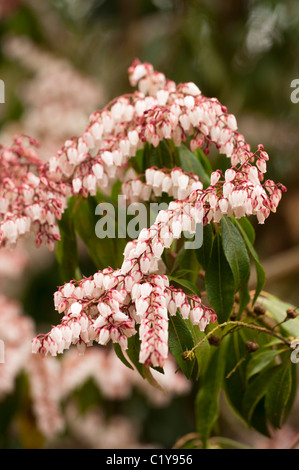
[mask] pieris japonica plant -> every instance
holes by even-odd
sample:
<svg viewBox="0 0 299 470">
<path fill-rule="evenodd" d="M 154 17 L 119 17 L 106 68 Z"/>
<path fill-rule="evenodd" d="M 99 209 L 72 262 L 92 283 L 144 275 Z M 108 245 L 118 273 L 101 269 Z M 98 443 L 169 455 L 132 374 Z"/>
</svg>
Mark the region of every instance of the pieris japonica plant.
<svg viewBox="0 0 299 470">
<path fill-rule="evenodd" d="M 46 163 L 38 158 L 38 145 L 31 137 L 16 138 L 11 148 L 1 148 L 0 231 L 0 246 L 13 246 L 22 235 L 34 234 L 36 246 L 44 243 L 57 254 L 62 284 L 54 294 L 54 306 L 61 318 L 49 332 L 40 334 L 32 340 L 32 353 L 57 356 L 75 344 L 81 356 L 88 347 L 99 344 L 114 349 L 120 361 L 156 386 L 151 370 L 156 369 L 161 372 L 170 353 L 174 357 L 178 367 L 198 390 L 194 407 L 198 436 L 202 446 L 207 446 L 219 414 L 219 393 L 222 388 L 235 411 L 248 425 L 269 436 L 269 426 L 280 427 L 291 410 L 296 390 L 296 361 L 291 360 L 292 342 L 299 334 L 299 325 L 295 309 L 264 292 L 265 273 L 254 248 L 255 232 L 250 220 L 263 224 L 271 213 L 275 213 L 285 187 L 265 178 L 269 157 L 262 144 L 254 151 L 238 131 L 235 117 L 216 99 L 205 97 L 194 83 L 174 83 L 148 64 L 135 60 L 129 69 L 129 81 L 138 91 L 115 98 L 103 109 L 93 113 L 82 135 L 70 138 Z M 94 275 L 87 277 L 81 274 L 77 245 L 79 238 L 83 241 L 96 267 Z M 142 227 L 139 218 L 136 238 L 125 228 L 138 224 L 133 217 L 135 205 L 140 211 L 140 204 L 147 209 L 147 217 Z M 248 286 L 252 263 L 256 271 L 256 288 L 251 292 Z M 218 153 L 223 156 L 220 168 L 213 168 Z M 108 206 L 113 208 L 114 219 L 109 218 Z M 128 214 L 129 223 L 120 216 L 124 211 Z M 106 214 L 98 208 L 105 202 Z"/>
</svg>

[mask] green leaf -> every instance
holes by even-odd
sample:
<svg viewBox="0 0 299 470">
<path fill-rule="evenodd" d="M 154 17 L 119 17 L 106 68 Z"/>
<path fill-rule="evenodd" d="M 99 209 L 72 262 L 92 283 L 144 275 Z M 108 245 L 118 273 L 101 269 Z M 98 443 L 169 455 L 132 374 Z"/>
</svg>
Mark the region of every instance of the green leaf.
<svg viewBox="0 0 299 470">
<path fill-rule="evenodd" d="M 194 152 L 198 160 L 201 164 L 205 170 L 206 174 L 209 176 L 209 180 L 210 180 L 210 176 L 213 171 L 212 165 L 211 165 L 210 161 L 204 153 L 200 148 L 197 148 Z"/>
<path fill-rule="evenodd" d="M 267 419 L 265 407 L 265 397 L 263 397 L 257 404 L 255 408 L 254 409 L 251 419 L 251 427 L 255 429 L 255 430 L 269 438 L 271 437 L 270 433 L 269 432 Z"/>
<path fill-rule="evenodd" d="M 288 401 L 286 402 L 285 407 L 285 419 L 287 419 L 292 409 L 295 399 L 297 395 L 297 364 L 292 363 L 291 367 L 292 381 L 292 386 Z"/>
<path fill-rule="evenodd" d="M 275 373 L 270 381 L 267 385 L 267 392 L 265 402 L 266 413 L 269 420 L 274 428 L 280 428 L 284 420 L 285 416 L 285 408 L 287 404 L 291 394 L 292 388 L 292 364 L 288 357 L 287 363 L 284 362 L 277 367 Z"/>
<path fill-rule="evenodd" d="M 177 272 L 174 272 L 179 268 L 185 271 L 185 278 L 189 281 L 195 284 L 198 276 L 199 271 L 199 267 L 196 255 L 195 250 L 185 249 L 183 245 L 179 251 L 174 261 L 172 269 L 171 274 L 174 274 L 177 278 L 182 276 L 177 276 Z"/>
<path fill-rule="evenodd" d="M 200 179 L 206 188 L 210 183 L 210 177 L 202 163 L 198 160 L 194 153 L 189 150 L 183 143 L 178 150 L 182 169 L 186 172 L 191 172 L 199 176 Z"/>
<path fill-rule="evenodd" d="M 95 214 L 96 202 L 94 198 L 90 197 L 86 199 L 78 199 L 74 207 L 74 221 L 76 230 L 88 249 L 89 254 L 97 269 L 103 269 L 108 266 L 116 268 L 117 266 L 116 255 L 117 251 L 117 247 L 114 239 L 108 237 L 101 239 L 97 238 L 95 231 L 97 220 Z"/>
<path fill-rule="evenodd" d="M 67 282 L 71 279 L 75 279 L 79 277 L 79 262 L 77 246 L 77 242 L 74 223 L 74 206 L 77 198 L 73 197 L 68 200 L 68 206 L 61 219 L 58 223 L 60 232 L 61 240 L 56 245 L 56 257 L 58 264 L 60 277 L 62 282 Z"/>
<path fill-rule="evenodd" d="M 195 362 L 194 360 L 190 361 L 184 360 L 182 356 L 184 352 L 193 348 L 194 344 L 193 338 L 191 333 L 186 323 L 181 316 L 177 310 L 176 316 L 169 316 L 169 336 L 168 340 L 169 348 L 180 368 L 187 378 L 190 379 L 191 377 Z"/>
<path fill-rule="evenodd" d="M 277 350 L 261 350 L 263 351 L 258 351 L 253 354 L 247 368 L 246 373 L 247 379 L 248 379 L 256 374 L 260 372 L 270 365 L 273 365 L 273 362 L 275 358 L 279 355 L 281 351 Z"/>
<path fill-rule="evenodd" d="M 221 238 L 218 233 L 214 240 L 210 262 L 205 276 L 205 285 L 208 299 L 212 307 L 215 311 L 217 315 L 219 323 L 222 323 L 226 321 L 230 315 L 233 306 L 235 290 L 234 287 L 234 279 L 233 274 L 224 254 L 221 241 Z"/>
<path fill-rule="evenodd" d="M 273 366 L 275 367 L 268 368 L 264 370 L 253 378 L 250 382 L 243 396 L 242 406 L 243 408 L 243 416 L 245 417 L 248 424 L 251 425 L 253 413 L 257 405 L 260 401 L 267 393 L 269 381 L 270 381 L 278 366 Z"/>
<path fill-rule="evenodd" d="M 119 344 L 117 343 L 115 343 L 113 344 L 115 352 L 118 357 L 124 365 L 132 370 L 134 370 L 133 366 L 131 365 L 125 357 L 121 348 Z"/>
<path fill-rule="evenodd" d="M 294 305 L 282 301 L 273 295 L 268 293 L 263 293 L 265 294 L 259 296 L 258 300 L 258 304 L 262 306 L 267 310 L 267 314 L 274 319 L 277 323 L 281 323 L 286 317 L 286 311 L 290 308 L 295 309 Z M 294 318 L 296 319 L 291 319 L 286 322 L 281 324 L 280 327 L 281 331 L 286 335 L 292 337 L 299 337 L 299 317 Z"/>
<path fill-rule="evenodd" d="M 223 216 L 221 220 L 222 232 L 222 242 L 224 253 L 232 271 L 234 277 L 235 283 L 235 287 L 236 291 L 242 286 L 246 285 L 248 281 L 250 274 L 250 262 L 246 247 L 242 237 L 237 229 L 227 216 Z"/>
<path fill-rule="evenodd" d="M 143 378 L 145 377 L 143 363 L 142 365 L 139 361 L 140 347 L 140 342 L 138 333 L 129 338 L 128 341 L 128 347 L 126 351 L 127 355 L 136 369 L 140 374 Z"/>
<path fill-rule="evenodd" d="M 195 251 L 198 261 L 205 271 L 207 269 L 209 264 L 212 250 L 214 236 L 213 231 L 211 224 L 209 224 L 203 227 L 203 243 L 201 247 Z"/>
<path fill-rule="evenodd" d="M 261 264 L 259 260 L 258 254 L 256 252 L 251 242 L 241 224 L 236 220 L 236 224 L 242 234 L 243 237 L 248 250 L 252 257 L 254 261 L 256 269 L 257 279 L 257 285 L 255 294 L 254 298 L 252 302 L 253 304 L 256 302 L 257 298 L 264 286 L 266 279 L 266 275 L 264 269 Z"/>
<path fill-rule="evenodd" d="M 207 441 L 218 418 L 219 414 L 219 395 L 223 382 L 225 366 L 227 339 L 226 337 L 219 347 L 215 348 L 215 350 L 212 354 L 210 361 L 205 373 L 200 382 L 200 387 L 196 397 L 195 407 L 197 428 L 199 435 L 204 447 L 206 447 Z"/>
<path fill-rule="evenodd" d="M 248 238 L 248 239 L 252 245 L 254 244 L 255 240 L 255 232 L 254 228 L 251 223 L 247 217 L 243 217 L 237 220 L 238 223 L 235 225 L 240 226 L 241 226 Z M 235 221 L 236 223 L 236 218 Z"/>
<path fill-rule="evenodd" d="M 175 165 L 175 156 L 171 149 L 166 140 L 162 140 L 156 148 L 153 145 L 146 143 L 144 148 L 143 173 L 148 168 L 152 167 L 165 168 L 173 168 Z"/>
<path fill-rule="evenodd" d="M 163 392 L 163 393 L 167 393 L 167 390 L 161 386 L 161 385 L 153 376 L 151 371 L 152 369 L 143 365 L 143 369 L 144 377 L 153 387 Z"/>
<path fill-rule="evenodd" d="M 186 279 L 177 278 L 177 277 L 170 275 L 168 275 L 169 280 L 174 282 L 178 284 L 183 287 L 187 288 L 189 291 L 198 296 L 201 297 L 201 293 L 199 289 L 192 283 Z"/>
<path fill-rule="evenodd" d="M 242 400 L 247 386 L 246 373 L 246 369 L 249 359 L 245 345 L 245 342 L 239 330 L 229 335 L 228 345 L 226 352 L 226 366 L 225 375 L 231 374 L 224 382 L 226 396 L 230 404 L 238 415 L 244 418 L 242 406 Z M 232 374 L 231 372 L 239 362 L 239 365 Z"/>
<path fill-rule="evenodd" d="M 203 341 L 200 346 L 196 347 L 194 352 L 197 363 L 197 371 L 196 380 L 205 373 L 205 371 L 208 366 L 211 351 L 212 347 L 208 341 Z M 193 325 L 189 318 L 186 322 L 192 334 L 193 338 L 194 344 L 198 344 L 205 336 L 207 332 L 201 332 L 198 325 Z"/>
</svg>

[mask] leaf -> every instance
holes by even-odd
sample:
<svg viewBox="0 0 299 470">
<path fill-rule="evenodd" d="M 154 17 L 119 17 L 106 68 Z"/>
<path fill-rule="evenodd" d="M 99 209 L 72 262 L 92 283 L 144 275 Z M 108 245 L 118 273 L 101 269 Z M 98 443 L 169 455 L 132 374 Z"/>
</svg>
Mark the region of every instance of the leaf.
<svg viewBox="0 0 299 470">
<path fill-rule="evenodd" d="M 285 416 L 285 408 L 288 401 L 290 397 L 292 389 L 292 368 L 291 370 L 292 363 L 288 358 L 287 362 L 288 363 L 284 362 L 277 367 L 275 373 L 270 381 L 267 385 L 267 392 L 265 402 L 266 413 L 269 420 L 274 428 L 280 428 L 284 420 Z"/>
<path fill-rule="evenodd" d="M 61 240 L 56 245 L 56 257 L 58 264 L 60 277 L 62 282 L 67 282 L 71 279 L 75 279 L 79 277 L 79 262 L 77 246 L 77 242 L 74 223 L 74 206 L 76 202 L 76 197 L 69 198 L 67 210 L 66 208 L 61 219 L 58 223 L 60 232 Z"/>
<path fill-rule="evenodd" d="M 193 338 L 191 333 L 186 323 L 181 316 L 177 310 L 176 316 L 169 316 L 169 336 L 168 340 L 169 348 L 180 368 L 186 377 L 190 380 L 195 362 L 194 360 L 190 361 L 184 360 L 182 356 L 184 352 L 193 348 L 194 344 Z"/>
<path fill-rule="evenodd" d="M 162 140 L 157 147 L 147 143 L 144 148 L 143 173 L 148 168 L 152 167 L 165 168 L 171 168 L 175 166 L 175 157 L 174 153 L 173 153 L 165 140 Z"/>
<path fill-rule="evenodd" d="M 215 311 L 217 315 L 219 323 L 225 322 L 228 318 L 231 312 L 233 306 L 235 290 L 234 287 L 234 279 L 233 274 L 224 254 L 220 237 L 218 233 L 214 240 L 210 262 L 205 276 L 205 285 L 208 299 L 212 307 Z"/>
<path fill-rule="evenodd" d="M 266 395 L 268 387 L 269 382 L 273 376 L 278 366 L 274 366 L 263 371 L 252 379 L 249 384 L 243 396 L 242 404 L 243 412 L 243 416 L 245 417 L 248 424 L 251 425 L 253 413 L 257 405 L 262 398 Z"/>
<path fill-rule="evenodd" d="M 195 154 L 188 149 L 183 143 L 178 150 L 182 169 L 186 172 L 191 172 L 199 176 L 200 179 L 206 188 L 210 183 L 210 177 L 202 163 L 196 158 Z"/>
<path fill-rule="evenodd" d="M 255 240 L 255 232 L 254 228 L 251 223 L 247 217 L 243 217 L 237 220 L 238 224 L 235 225 L 239 226 L 240 225 L 246 234 L 251 244 L 253 245 Z M 236 223 L 236 218 L 235 221 Z"/>
<path fill-rule="evenodd" d="M 265 406 L 265 397 L 263 397 L 257 404 L 253 412 L 251 419 L 251 427 L 253 428 L 260 433 L 270 438 L 271 436 L 269 432 L 266 413 Z"/>
<path fill-rule="evenodd" d="M 198 160 L 201 164 L 205 170 L 206 174 L 209 176 L 209 180 L 210 180 L 210 176 L 213 171 L 213 170 L 212 166 L 209 160 L 204 153 L 200 148 L 197 148 L 194 152 Z"/>
<path fill-rule="evenodd" d="M 264 351 L 259 351 L 253 354 L 253 355 L 248 365 L 246 372 L 247 379 L 260 372 L 267 367 L 272 364 L 273 366 L 273 360 L 282 352 L 278 350 L 262 350 Z"/>
<path fill-rule="evenodd" d="M 292 381 L 292 386 L 288 401 L 285 405 L 285 418 L 286 420 L 290 413 L 296 397 L 297 395 L 297 364 L 292 363 L 291 367 Z"/>
<path fill-rule="evenodd" d="M 203 341 L 200 346 L 196 347 L 194 352 L 197 363 L 197 370 L 196 381 L 203 374 L 204 374 L 209 362 L 210 354 L 212 348 L 208 341 Z M 186 322 L 192 334 L 194 344 L 198 344 L 205 336 L 207 332 L 201 332 L 198 325 L 193 325 L 189 318 Z"/>
<path fill-rule="evenodd" d="M 251 242 L 248 237 L 246 232 L 243 228 L 241 224 L 236 220 L 236 224 L 242 234 L 243 237 L 248 250 L 252 257 L 254 261 L 256 269 L 257 279 L 257 285 L 255 295 L 252 304 L 256 303 L 257 298 L 264 286 L 266 279 L 266 275 L 264 269 L 261 264 L 259 260 L 258 254 L 256 252 Z"/>
<path fill-rule="evenodd" d="M 221 220 L 222 232 L 222 242 L 224 253 L 232 271 L 234 278 L 236 291 L 241 287 L 247 284 L 250 274 L 250 262 L 246 247 L 242 237 L 237 229 L 227 216 L 223 216 Z"/>
<path fill-rule="evenodd" d="M 78 199 L 74 208 L 74 221 L 76 230 L 88 249 L 89 254 L 97 269 L 103 269 L 108 266 L 117 267 L 115 256 L 116 253 L 115 240 L 107 237 L 103 239 L 99 239 L 96 235 L 95 231 L 97 220 L 95 216 L 96 201 L 91 196 L 86 199 Z"/>
<path fill-rule="evenodd" d="M 245 342 L 240 331 L 230 334 L 229 337 L 226 353 L 226 366 L 225 375 L 227 376 L 235 367 L 239 362 L 239 366 L 236 368 L 235 372 L 230 375 L 229 378 L 225 378 L 224 384 L 226 396 L 230 404 L 239 416 L 244 417 L 242 406 L 242 400 L 247 387 L 246 372 L 246 368 L 250 357 L 246 353 L 247 351 L 245 346 Z"/>
<path fill-rule="evenodd" d="M 203 268 L 205 270 L 206 270 L 209 264 L 212 250 L 214 235 L 213 234 L 213 230 L 211 224 L 209 224 L 203 227 L 203 243 L 201 247 L 195 251 L 198 261 Z"/>
<path fill-rule="evenodd" d="M 153 387 L 164 393 L 167 393 L 167 390 L 161 386 L 161 384 L 156 380 L 152 374 L 151 370 L 152 369 L 143 365 L 143 369 L 144 377 Z"/>
<path fill-rule="evenodd" d="M 274 319 L 278 323 L 282 322 L 285 318 L 287 309 L 291 308 L 294 309 L 294 305 L 284 302 L 279 299 L 273 295 L 265 292 L 261 295 L 260 295 L 257 302 L 267 310 L 267 314 Z M 299 337 L 299 316 L 294 319 L 289 320 L 286 322 L 281 324 L 280 328 L 285 335 L 292 337 Z"/>
<path fill-rule="evenodd" d="M 195 250 L 185 249 L 183 244 L 183 247 L 179 251 L 174 261 L 172 269 L 171 274 L 175 274 L 176 277 L 180 277 L 182 276 L 177 276 L 177 272 L 174 272 L 179 268 L 185 270 L 185 278 L 189 281 L 195 284 L 198 276 L 199 268 L 198 262 L 196 257 Z"/>
<path fill-rule="evenodd" d="M 133 366 L 131 365 L 127 359 L 126 359 L 120 346 L 118 343 L 115 343 L 113 344 L 115 352 L 118 357 L 124 365 L 132 370 L 134 370 Z"/>
<path fill-rule="evenodd" d="M 136 369 L 144 379 L 144 369 L 143 364 L 139 363 L 140 343 L 138 333 L 135 334 L 128 339 L 128 347 L 126 351 L 127 355 Z"/>
<path fill-rule="evenodd" d="M 177 277 L 170 275 L 168 275 L 169 280 L 174 282 L 188 289 L 189 291 L 198 296 L 201 297 L 201 293 L 199 289 L 192 283 L 186 279 L 177 278 Z"/>
<path fill-rule="evenodd" d="M 200 387 L 196 397 L 195 406 L 197 430 L 205 448 L 208 440 L 219 415 L 219 395 L 223 382 L 225 366 L 227 339 L 226 337 L 218 348 L 216 348 L 211 357 L 209 364 L 203 377 L 200 383 Z"/>
</svg>

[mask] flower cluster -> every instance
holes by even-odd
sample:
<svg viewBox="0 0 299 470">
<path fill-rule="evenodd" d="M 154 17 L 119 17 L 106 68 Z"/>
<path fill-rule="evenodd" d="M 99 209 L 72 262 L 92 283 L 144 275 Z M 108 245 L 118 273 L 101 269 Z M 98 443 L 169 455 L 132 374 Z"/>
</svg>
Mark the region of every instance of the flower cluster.
<svg viewBox="0 0 299 470">
<path fill-rule="evenodd" d="M 11 147 L 0 147 L 0 163 L 1 167 L 0 180 L 0 246 L 10 246 L 15 244 L 20 236 L 30 233 L 34 233 L 36 246 L 40 246 L 42 242 L 46 243 L 50 249 L 54 248 L 55 241 L 60 239 L 57 222 L 66 206 L 67 197 L 70 193 L 68 186 L 63 183 L 50 181 L 44 175 L 44 163 L 38 159 L 35 149 L 25 145 L 24 139 L 17 137 Z M 28 139 L 31 145 L 37 145 L 33 139 Z"/>
<path fill-rule="evenodd" d="M 162 192 L 173 198 L 181 200 L 186 198 L 190 195 L 192 191 L 203 188 L 203 185 L 198 176 L 192 173 L 188 173 L 177 167 L 170 170 L 168 169 L 159 169 L 152 167 L 145 170 L 145 182 L 141 181 L 142 176 L 126 181 L 122 186 L 122 192 L 126 198 L 127 201 L 133 202 L 150 200 L 152 196 L 157 197 L 162 196 Z"/>
<path fill-rule="evenodd" d="M 204 191 L 198 178 L 175 169 L 162 180 L 162 170 L 148 169 L 145 184 L 138 180 L 131 183 L 129 192 L 135 197 L 149 198 L 152 189 L 157 196 L 164 191 L 182 200 L 190 195 L 190 191 L 197 191 L 198 198 L 213 209 L 207 211 L 208 222 L 212 219 L 214 211 L 216 221 L 222 213 L 257 215 L 259 222 L 263 222 L 271 210 L 275 210 L 281 195 L 281 189 L 271 181 L 263 182 L 268 155 L 261 147 L 253 154 L 243 136 L 237 132 L 236 120 L 217 100 L 204 97 L 195 84 L 189 83 L 176 85 L 162 74 L 153 70 L 153 66 L 135 61 L 129 70 L 131 84 L 140 86 L 138 91 L 115 99 L 103 109 L 91 115 L 89 124 L 81 136 L 67 140 L 60 150 L 42 166 L 27 148 L 17 142 L 9 149 L 2 149 L 1 158 L 7 168 L 3 173 L 3 187 L 1 197 L 1 217 L 0 224 L 2 245 L 15 243 L 19 236 L 32 230 L 36 232 L 36 245 L 45 241 L 51 249 L 55 241 L 59 239 L 59 232 L 55 223 L 55 218 L 59 219 L 66 205 L 66 198 L 72 194 L 85 196 L 96 194 L 98 188 L 107 192 L 116 179 L 123 179 L 129 160 L 147 142 L 156 147 L 162 139 L 172 139 L 177 146 L 191 137 L 190 143 L 191 151 L 201 146 L 207 154 L 212 143 L 232 161 L 231 176 L 217 180 L 218 176 L 212 175 L 211 186 Z M 36 173 L 26 171 L 28 164 L 35 164 Z M 27 160 L 26 166 L 20 164 L 20 156 Z"/>
<path fill-rule="evenodd" d="M 81 353 L 95 342 L 104 345 L 111 340 L 125 350 L 130 337 L 138 333 L 141 343 L 139 361 L 147 366 L 163 366 L 168 355 L 168 314 L 175 315 L 178 309 L 184 319 L 188 318 L 203 331 L 209 322 L 215 322 L 215 313 L 203 305 L 198 296 L 189 296 L 170 285 L 167 276 L 159 274 L 159 264 L 164 248 L 169 248 L 174 240 L 180 238 L 184 231 L 195 235 L 197 223 L 207 224 L 212 221 L 219 222 L 223 214 L 230 216 L 256 215 L 259 223 L 263 223 L 271 211 L 275 212 L 284 187 L 264 178 L 268 156 L 261 145 L 255 153 L 251 152 L 250 147 L 238 132 L 235 118 L 217 100 L 204 97 L 195 84 L 189 83 L 177 85 L 158 72 L 149 64 L 135 61 L 128 71 L 132 86 L 138 85 L 139 91 L 115 99 L 102 110 L 91 115 L 89 124 L 81 136 L 68 140 L 60 151 L 51 158 L 44 172 L 49 181 L 72 186 L 72 194 L 95 195 L 98 187 L 107 192 L 115 179 L 122 179 L 128 167 L 128 162 L 146 142 L 156 147 L 162 139 L 172 139 L 177 147 L 189 137 L 191 151 L 201 146 L 208 155 L 211 144 L 215 144 L 219 151 L 230 158 L 232 167 L 223 174 L 218 170 L 212 173 L 210 184 L 205 190 L 197 175 L 183 171 L 179 168 L 168 169 L 148 168 L 145 173 L 143 183 L 141 176 L 123 184 L 123 191 L 130 200 L 149 199 L 152 195 L 159 196 L 164 192 L 177 200 L 171 201 L 167 210 L 160 210 L 154 223 L 150 228 L 142 230 L 136 240 L 129 242 L 125 248 L 122 266 L 116 270 L 108 268 L 80 281 L 71 281 L 55 292 L 55 308 L 64 315 L 60 324 L 45 335 L 40 335 L 33 340 L 33 352 L 54 355 L 61 353 L 75 343 Z"/>
<path fill-rule="evenodd" d="M 152 274 L 146 275 L 139 269 L 132 269 L 124 274 L 121 269 L 114 271 L 110 268 L 98 272 L 89 278 L 78 281 L 73 281 L 62 286 L 54 295 L 55 308 L 64 315 L 60 324 L 56 326 L 46 335 L 40 334 L 33 340 L 32 349 L 33 353 L 49 354 L 54 356 L 69 348 L 71 344 L 76 344 L 79 351 L 83 355 L 87 346 L 92 346 L 94 342 L 105 346 L 110 340 L 120 345 L 123 350 L 127 349 L 129 338 L 137 333 L 137 324 L 141 343 L 141 347 L 139 359 L 141 363 L 163 367 L 168 354 L 168 312 L 174 316 L 178 308 L 185 319 L 190 316 L 193 323 L 199 325 L 202 331 L 210 321 L 215 321 L 216 317 L 212 310 L 203 306 L 199 297 L 195 296 L 188 296 L 180 290 L 170 286 L 167 276 Z M 136 261 L 142 263 L 142 254 Z"/>
</svg>

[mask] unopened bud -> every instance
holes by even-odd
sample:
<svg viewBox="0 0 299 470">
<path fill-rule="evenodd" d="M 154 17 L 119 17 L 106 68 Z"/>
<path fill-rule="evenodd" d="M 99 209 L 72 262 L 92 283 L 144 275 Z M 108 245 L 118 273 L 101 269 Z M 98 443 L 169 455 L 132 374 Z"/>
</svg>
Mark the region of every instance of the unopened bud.
<svg viewBox="0 0 299 470">
<path fill-rule="evenodd" d="M 293 319 L 297 317 L 298 315 L 298 313 L 294 310 L 296 309 L 290 308 L 289 309 L 288 308 L 286 312 L 287 314 L 287 319 Z"/>
<path fill-rule="evenodd" d="M 256 315 L 261 316 L 259 315 L 264 315 L 265 313 L 265 308 L 260 305 L 256 305 L 253 310 Z"/>
<path fill-rule="evenodd" d="M 218 346 L 220 344 L 220 340 L 219 336 L 215 335 L 213 335 L 209 337 L 208 341 L 210 345 L 214 346 Z"/>
<path fill-rule="evenodd" d="M 246 348 L 249 353 L 255 352 L 259 347 L 260 346 L 256 343 L 251 341 L 247 341 L 245 344 Z"/>
</svg>

